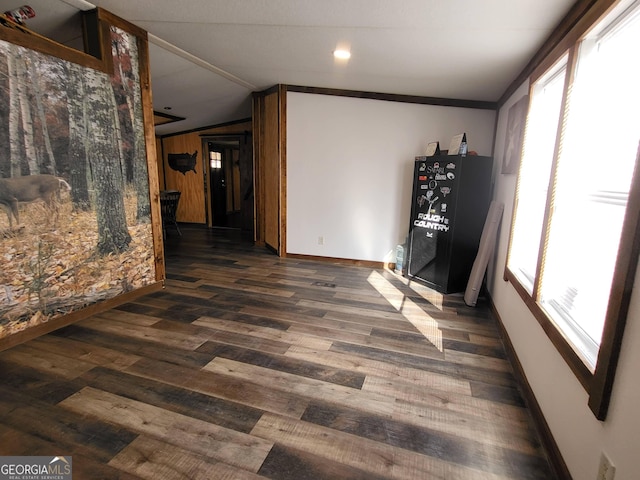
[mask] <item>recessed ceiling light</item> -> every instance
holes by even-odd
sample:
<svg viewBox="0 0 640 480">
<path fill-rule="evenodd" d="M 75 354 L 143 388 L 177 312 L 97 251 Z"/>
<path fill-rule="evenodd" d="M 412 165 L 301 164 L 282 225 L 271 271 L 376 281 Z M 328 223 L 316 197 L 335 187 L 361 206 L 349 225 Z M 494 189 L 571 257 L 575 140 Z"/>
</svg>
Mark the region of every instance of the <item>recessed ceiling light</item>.
<svg viewBox="0 0 640 480">
<path fill-rule="evenodd" d="M 336 49 L 333 53 L 334 57 L 338 59 L 346 60 L 350 58 L 351 54 L 348 50 L 340 49 Z"/>
</svg>

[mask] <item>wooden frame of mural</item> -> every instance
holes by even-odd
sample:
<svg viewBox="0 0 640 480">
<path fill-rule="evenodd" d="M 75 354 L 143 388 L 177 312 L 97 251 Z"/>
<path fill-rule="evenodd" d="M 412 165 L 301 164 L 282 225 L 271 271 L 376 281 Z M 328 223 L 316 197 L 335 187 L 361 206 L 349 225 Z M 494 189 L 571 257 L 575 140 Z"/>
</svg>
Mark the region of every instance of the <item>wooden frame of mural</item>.
<svg viewBox="0 0 640 480">
<path fill-rule="evenodd" d="M 0 93 L 6 100 L 0 103 L 0 140 L 9 147 L 0 160 L 0 204 L 8 213 L 0 222 L 0 351 L 7 348 L 145 294 L 162 288 L 165 275 L 159 200 L 159 190 L 149 68 L 147 33 L 143 30 L 99 8 L 84 15 L 86 54 L 24 30 L 0 27 Z"/>
</svg>

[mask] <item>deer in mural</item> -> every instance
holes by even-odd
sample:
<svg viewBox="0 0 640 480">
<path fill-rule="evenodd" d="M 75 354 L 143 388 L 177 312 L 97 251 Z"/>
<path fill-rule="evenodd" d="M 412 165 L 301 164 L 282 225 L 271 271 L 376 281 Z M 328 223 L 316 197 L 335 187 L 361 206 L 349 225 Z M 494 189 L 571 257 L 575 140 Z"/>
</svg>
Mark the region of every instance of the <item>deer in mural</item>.
<svg viewBox="0 0 640 480">
<path fill-rule="evenodd" d="M 20 224 L 19 211 L 19 202 L 28 203 L 39 201 L 44 201 L 46 205 L 57 213 L 57 203 L 60 198 L 60 189 L 71 190 L 71 186 L 64 180 L 55 176 L 46 174 L 41 174 L 10 178 L 0 178 L 0 203 L 6 210 L 9 221 L 10 229 L 12 228 L 12 218 L 15 218 L 17 224 Z"/>
</svg>

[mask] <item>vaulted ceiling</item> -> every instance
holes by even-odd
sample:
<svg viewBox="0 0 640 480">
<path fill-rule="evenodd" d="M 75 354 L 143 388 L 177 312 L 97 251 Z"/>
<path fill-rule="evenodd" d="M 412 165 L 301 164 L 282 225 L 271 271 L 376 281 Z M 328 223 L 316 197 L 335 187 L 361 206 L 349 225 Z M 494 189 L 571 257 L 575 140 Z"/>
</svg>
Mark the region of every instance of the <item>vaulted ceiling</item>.
<svg viewBox="0 0 640 480">
<path fill-rule="evenodd" d="M 251 117 L 251 93 L 281 84 L 469 100 L 497 101 L 573 5 L 574 0 L 182 0 L 29 0 L 37 15 L 25 24 L 34 31 L 72 43 L 78 39 L 79 32 L 69 20 L 80 11 L 100 6 L 149 32 L 154 110 L 185 118 L 180 121 L 157 126 L 156 133 L 160 135 Z M 331 53 L 338 47 L 348 48 L 353 56 L 347 61 L 336 61 Z M 24 0 L 0 0 L 0 12 L 19 7 Z"/>
</svg>

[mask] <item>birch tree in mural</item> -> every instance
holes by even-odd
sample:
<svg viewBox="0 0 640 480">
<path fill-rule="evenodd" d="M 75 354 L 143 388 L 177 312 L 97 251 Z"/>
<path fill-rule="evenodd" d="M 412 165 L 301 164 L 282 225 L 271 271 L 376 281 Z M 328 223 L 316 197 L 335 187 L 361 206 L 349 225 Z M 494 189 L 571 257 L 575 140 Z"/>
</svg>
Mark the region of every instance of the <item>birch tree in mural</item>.
<svg viewBox="0 0 640 480">
<path fill-rule="evenodd" d="M 18 93 L 23 136 L 23 140 L 22 144 L 25 150 L 25 155 L 28 167 L 28 174 L 35 174 L 40 173 L 37 163 L 37 159 L 35 149 L 34 135 L 32 113 L 28 89 L 27 59 L 25 56 L 21 56 L 16 59 L 15 63 L 18 83 Z"/>
<path fill-rule="evenodd" d="M 42 64 L 41 56 L 32 51 L 11 45 L 8 49 L 9 54 L 6 58 L 7 68 L 7 80 L 9 84 L 9 113 L 8 120 L 10 161 L 9 176 L 33 175 L 43 173 L 58 174 L 58 167 L 51 138 L 50 122 L 47 116 L 47 110 L 55 107 L 56 100 L 51 100 L 51 79 L 56 77 L 58 69 L 55 64 Z M 58 130 L 53 134 L 60 134 Z"/>
<path fill-rule="evenodd" d="M 90 113 L 87 118 L 87 133 L 92 139 L 90 150 L 87 152 L 94 181 L 95 197 L 95 206 L 98 229 L 98 239 L 97 250 L 102 255 L 121 252 L 127 248 L 131 240 L 127 227 L 124 203 L 124 181 L 120 165 L 113 160 L 120 157 L 119 149 L 118 134 L 114 120 L 113 104 L 115 103 L 113 92 L 108 76 L 100 72 L 90 70 L 84 77 L 86 82 L 85 101 L 87 109 Z"/>
<path fill-rule="evenodd" d="M 140 73 L 138 59 L 138 51 L 135 37 L 129 36 L 131 48 L 129 57 L 132 59 L 130 72 L 132 78 L 130 78 L 128 84 L 132 92 L 133 104 L 129 114 L 132 116 L 134 147 L 134 182 L 136 190 L 137 202 L 137 213 L 136 217 L 139 222 L 146 222 L 150 221 L 151 210 L 150 203 L 148 177 L 148 172 L 146 158 L 146 145 L 141 93 L 140 88 Z"/>
<path fill-rule="evenodd" d="M 22 153 L 20 137 L 20 99 L 18 71 L 16 65 L 19 61 L 16 54 L 17 47 L 9 44 L 8 53 L 6 57 L 8 75 L 9 111 L 8 115 L 10 158 L 9 168 L 8 170 L 9 176 L 21 176 L 21 166 Z"/>
<path fill-rule="evenodd" d="M 126 177 L 132 181 L 136 193 L 137 203 L 136 221 L 141 222 L 148 222 L 150 218 L 150 205 L 147 168 L 146 163 L 146 147 L 145 142 L 139 68 L 137 39 L 120 31 L 116 30 L 112 34 L 112 47 L 114 59 L 114 74 L 112 78 L 114 93 L 120 105 L 127 105 L 127 109 L 120 109 L 121 127 L 126 124 L 131 132 L 132 145 L 123 146 L 122 150 L 128 152 L 124 156 L 127 166 L 131 166 L 131 177 Z"/>
<path fill-rule="evenodd" d="M 69 64 L 64 67 L 65 76 L 71 76 L 78 79 L 74 82 L 68 82 L 66 86 L 67 104 L 69 115 L 69 142 L 68 153 L 70 168 L 71 197 L 74 211 L 88 211 L 92 207 L 89 195 L 89 171 L 87 163 L 88 140 L 86 120 L 88 116 L 86 112 L 84 79 L 81 67 L 75 64 Z"/>
<path fill-rule="evenodd" d="M 29 62 L 33 67 L 31 70 L 34 76 L 31 83 L 33 92 L 33 98 L 35 102 L 36 113 L 35 118 L 37 119 L 42 140 L 40 143 L 42 146 L 42 154 L 38 156 L 40 160 L 36 163 L 40 166 L 40 173 L 56 174 L 57 170 L 57 165 L 50 138 L 48 123 L 44 109 L 43 100 L 46 95 L 46 79 L 42 72 L 47 70 L 47 65 L 40 65 L 42 59 L 35 52 L 29 51 L 27 58 Z M 35 67 L 37 64 L 40 68 Z"/>
</svg>

